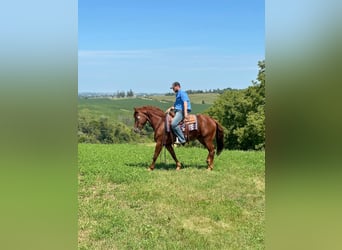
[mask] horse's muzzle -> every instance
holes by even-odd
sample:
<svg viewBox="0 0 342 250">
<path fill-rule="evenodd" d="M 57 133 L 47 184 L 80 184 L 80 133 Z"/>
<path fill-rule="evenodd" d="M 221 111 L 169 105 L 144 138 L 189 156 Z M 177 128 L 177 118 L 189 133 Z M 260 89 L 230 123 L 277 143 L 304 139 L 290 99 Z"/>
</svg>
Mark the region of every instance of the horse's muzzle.
<svg viewBox="0 0 342 250">
<path fill-rule="evenodd" d="M 140 133 L 142 131 L 138 128 L 133 128 L 133 131 L 136 133 Z"/>
</svg>

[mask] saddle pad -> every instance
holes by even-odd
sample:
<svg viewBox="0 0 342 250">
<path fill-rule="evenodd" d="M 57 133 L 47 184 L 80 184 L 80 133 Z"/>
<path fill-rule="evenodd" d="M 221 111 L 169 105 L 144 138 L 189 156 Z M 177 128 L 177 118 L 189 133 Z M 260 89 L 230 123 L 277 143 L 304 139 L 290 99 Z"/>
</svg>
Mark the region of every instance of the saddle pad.
<svg viewBox="0 0 342 250">
<path fill-rule="evenodd" d="M 185 131 L 185 126 L 188 126 L 188 131 L 190 131 L 197 130 L 198 128 L 197 119 L 196 115 L 190 115 L 188 118 L 187 122 L 181 123 L 180 125 L 183 132 Z"/>
<path fill-rule="evenodd" d="M 195 123 L 188 123 L 184 124 L 184 123 L 180 125 L 183 132 L 185 131 L 185 126 L 188 126 L 188 130 L 191 131 L 196 130 L 198 129 L 197 122 Z"/>
<path fill-rule="evenodd" d="M 196 123 L 197 122 L 197 118 L 196 115 L 188 115 L 188 119 L 187 119 L 186 123 L 191 124 L 192 123 Z"/>
<path fill-rule="evenodd" d="M 188 119 L 186 123 L 182 122 L 181 121 L 180 125 L 179 125 L 183 132 L 185 131 L 185 127 L 187 124 L 189 131 L 197 130 L 198 128 L 197 120 L 197 116 L 195 115 L 189 115 Z M 170 127 L 172 119 L 172 117 L 168 115 L 166 115 L 165 122 L 165 128 L 166 132 L 170 132 L 171 131 Z"/>
</svg>

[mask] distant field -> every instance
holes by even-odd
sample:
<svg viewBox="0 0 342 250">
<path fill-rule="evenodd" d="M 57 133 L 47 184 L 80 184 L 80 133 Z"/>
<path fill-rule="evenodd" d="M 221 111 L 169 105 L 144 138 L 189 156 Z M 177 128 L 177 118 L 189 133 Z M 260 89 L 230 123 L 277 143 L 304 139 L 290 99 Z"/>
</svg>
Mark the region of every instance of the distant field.
<svg viewBox="0 0 342 250">
<path fill-rule="evenodd" d="M 79 144 L 78 156 L 79 178 L 78 200 L 79 214 L 79 249 L 264 249 L 265 203 L 265 153 L 261 151 L 253 151 L 245 152 L 224 150 L 216 160 L 214 170 L 209 173 L 206 169 L 205 159 L 207 154 L 206 150 L 199 148 L 176 148 L 176 153 L 185 168 L 177 173 L 174 163 L 168 153 L 166 159 L 166 165 L 163 160 L 163 154 L 159 160 L 154 171 L 149 173 L 146 169 L 150 163 L 154 148 L 149 145 L 135 145 L 123 144 L 117 145 Z"/>
<path fill-rule="evenodd" d="M 162 100 L 155 97 L 143 98 L 126 98 L 122 99 L 100 98 L 78 98 L 78 109 L 79 115 L 95 119 L 101 116 L 106 116 L 111 121 L 119 121 L 131 125 L 133 124 L 133 111 L 134 107 L 149 105 L 155 106 L 165 110 L 172 105 L 174 101 L 174 97 L 170 97 L 170 101 Z M 194 114 L 201 113 L 210 107 L 209 103 L 203 104 L 194 102 L 192 105 L 192 113 Z M 212 97 L 208 98 L 211 99 Z"/>
<path fill-rule="evenodd" d="M 213 104 L 219 95 L 220 94 L 214 93 L 204 93 L 202 94 L 193 94 L 189 95 L 189 99 L 190 98 L 192 103 L 198 104 L 202 104 L 204 100 L 205 105 L 206 104 Z M 175 97 L 173 96 L 151 96 L 151 97 L 153 100 L 164 101 L 174 102 Z"/>
</svg>

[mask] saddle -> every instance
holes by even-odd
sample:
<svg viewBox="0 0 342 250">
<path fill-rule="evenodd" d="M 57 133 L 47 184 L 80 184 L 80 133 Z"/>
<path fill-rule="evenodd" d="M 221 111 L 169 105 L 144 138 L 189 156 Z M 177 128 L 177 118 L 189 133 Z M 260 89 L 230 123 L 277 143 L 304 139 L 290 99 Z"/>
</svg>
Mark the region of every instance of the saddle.
<svg viewBox="0 0 342 250">
<path fill-rule="evenodd" d="M 186 122 L 185 123 L 184 119 L 179 123 L 182 124 L 184 123 L 187 124 L 197 123 L 197 119 L 196 115 L 191 115 L 193 114 L 189 115 L 188 114 L 188 118 Z"/>
<path fill-rule="evenodd" d="M 190 114 L 192 115 L 188 115 L 188 118 L 185 122 L 184 118 L 179 124 L 180 127 L 187 141 L 188 141 L 190 131 L 193 131 L 198 129 L 197 117 L 198 116 Z M 165 129 L 167 133 L 171 132 L 171 123 L 173 118 L 172 114 L 167 114 L 165 119 Z"/>
</svg>

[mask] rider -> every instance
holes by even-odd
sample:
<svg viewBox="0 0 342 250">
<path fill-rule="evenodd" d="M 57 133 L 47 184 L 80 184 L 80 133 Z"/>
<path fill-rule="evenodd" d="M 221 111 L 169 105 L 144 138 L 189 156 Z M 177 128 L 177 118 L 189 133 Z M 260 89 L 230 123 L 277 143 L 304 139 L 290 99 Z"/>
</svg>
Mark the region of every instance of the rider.
<svg viewBox="0 0 342 250">
<path fill-rule="evenodd" d="M 175 115 L 172 121 L 171 126 L 173 131 L 177 137 L 176 138 L 176 144 L 180 144 L 184 145 L 186 141 L 186 140 L 182 131 L 178 125 L 183 119 L 187 120 L 188 116 L 188 113 L 191 112 L 191 105 L 190 100 L 186 92 L 182 90 L 179 82 L 174 82 L 171 87 L 176 94 L 176 99 L 174 105 L 167 110 L 168 113 L 171 109 L 175 111 Z"/>
</svg>

